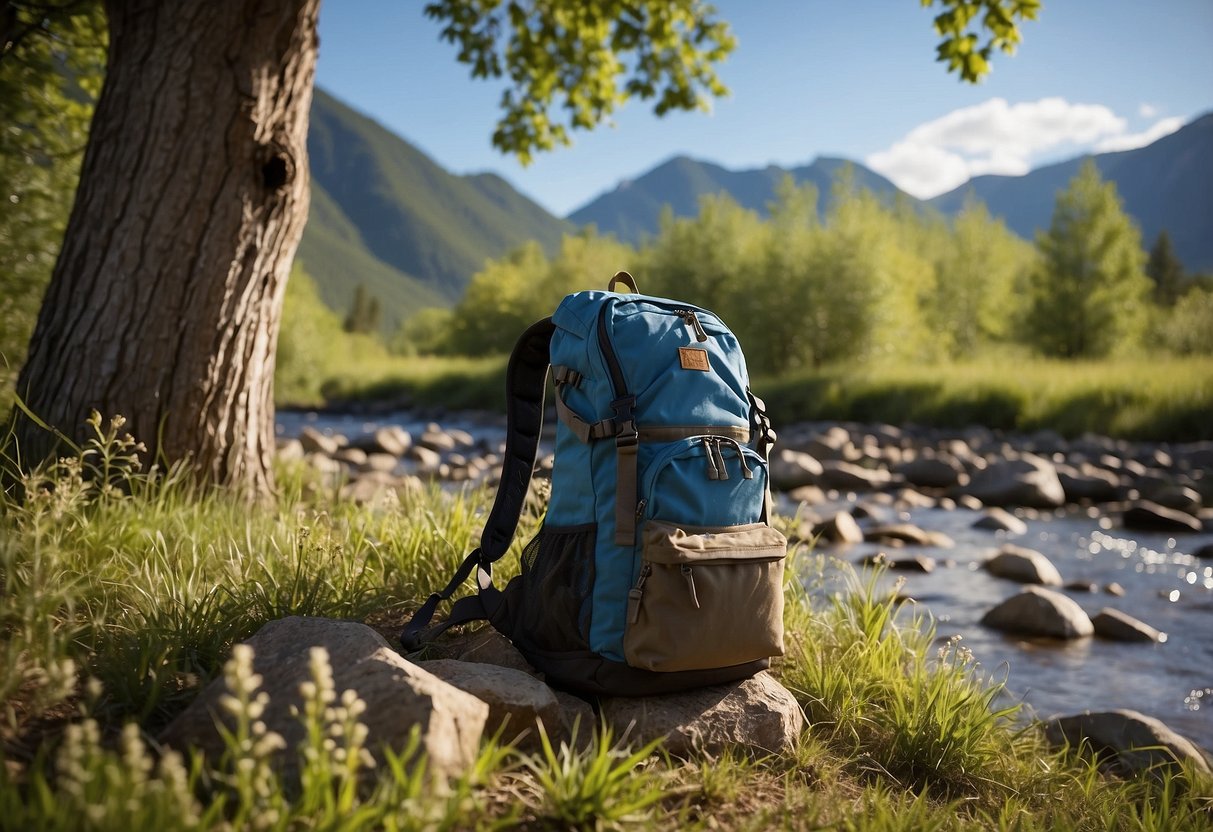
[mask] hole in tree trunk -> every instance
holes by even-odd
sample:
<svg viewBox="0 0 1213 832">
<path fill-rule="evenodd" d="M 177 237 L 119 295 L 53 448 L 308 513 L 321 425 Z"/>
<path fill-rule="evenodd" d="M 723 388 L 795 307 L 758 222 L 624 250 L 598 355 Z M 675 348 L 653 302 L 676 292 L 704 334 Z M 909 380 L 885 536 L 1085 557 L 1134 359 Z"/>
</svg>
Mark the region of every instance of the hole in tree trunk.
<svg viewBox="0 0 1213 832">
<path fill-rule="evenodd" d="M 268 190 L 275 191 L 280 190 L 290 182 L 293 177 L 294 165 L 288 154 L 280 147 L 272 146 L 265 148 L 265 159 L 261 167 L 261 173 L 263 184 Z"/>
</svg>

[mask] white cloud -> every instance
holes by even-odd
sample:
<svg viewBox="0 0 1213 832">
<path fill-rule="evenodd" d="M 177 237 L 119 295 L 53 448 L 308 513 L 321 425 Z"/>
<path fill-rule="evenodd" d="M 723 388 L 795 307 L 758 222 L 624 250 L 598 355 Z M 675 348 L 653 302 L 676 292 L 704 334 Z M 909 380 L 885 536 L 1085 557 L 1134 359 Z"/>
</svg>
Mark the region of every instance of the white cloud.
<svg viewBox="0 0 1213 832">
<path fill-rule="evenodd" d="M 1142 147 L 1176 131 L 1185 124 L 1181 117 L 1171 117 L 1160 120 L 1146 130 L 1139 133 L 1108 137 L 1095 145 L 1096 152 L 1110 152 L 1128 150 Z"/>
<path fill-rule="evenodd" d="M 1128 121 L 1104 105 L 1073 103 L 1057 97 L 1013 104 L 997 97 L 973 106 L 959 109 L 917 127 L 889 148 L 869 155 L 864 162 L 916 197 L 929 198 L 954 188 L 973 176 L 985 174 L 1021 175 L 1028 172 L 1042 153 L 1073 147 L 1075 154 L 1087 151 L 1101 152 L 1142 146 L 1180 127 L 1183 120 L 1165 118 L 1143 133 L 1127 134 Z"/>
<path fill-rule="evenodd" d="M 1145 119 L 1153 118 L 1158 114 L 1158 110 L 1154 105 L 1147 103 L 1142 103 L 1138 109 L 1138 115 L 1142 118 L 1147 118 Z"/>
</svg>

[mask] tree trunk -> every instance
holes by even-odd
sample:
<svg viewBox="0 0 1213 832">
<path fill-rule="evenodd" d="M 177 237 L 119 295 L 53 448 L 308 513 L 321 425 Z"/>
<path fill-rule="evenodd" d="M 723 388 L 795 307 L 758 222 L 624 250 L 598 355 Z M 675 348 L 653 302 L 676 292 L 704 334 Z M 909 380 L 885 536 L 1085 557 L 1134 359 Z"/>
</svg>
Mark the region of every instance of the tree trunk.
<svg viewBox="0 0 1213 832">
<path fill-rule="evenodd" d="M 90 410 L 127 417 L 130 432 L 145 443 L 154 459 L 190 461 L 203 481 L 232 485 L 260 495 L 272 489 L 274 356 L 286 281 L 308 211 L 306 136 L 317 47 L 318 0 L 107 0 L 110 40 L 107 75 L 93 121 L 73 212 L 17 388 L 32 412 L 74 439 L 81 439 Z M 14 419 L 21 458 L 27 466 L 55 452 L 55 439 L 18 413 Z"/>
</svg>

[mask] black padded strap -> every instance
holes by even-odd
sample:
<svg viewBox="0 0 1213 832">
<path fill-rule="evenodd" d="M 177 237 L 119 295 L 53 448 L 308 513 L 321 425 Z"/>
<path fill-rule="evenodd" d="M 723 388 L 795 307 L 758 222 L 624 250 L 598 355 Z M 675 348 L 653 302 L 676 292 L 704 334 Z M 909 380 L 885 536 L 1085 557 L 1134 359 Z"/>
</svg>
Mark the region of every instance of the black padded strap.
<svg viewBox="0 0 1213 832">
<path fill-rule="evenodd" d="M 550 359 L 550 343 L 555 327 L 550 316 L 532 325 L 520 337 L 510 357 L 506 374 L 507 438 L 501 480 L 494 503 L 481 538 L 482 564 L 486 570 L 507 551 L 513 539 L 530 483 L 536 458 L 543 418 L 545 388 Z"/>
</svg>

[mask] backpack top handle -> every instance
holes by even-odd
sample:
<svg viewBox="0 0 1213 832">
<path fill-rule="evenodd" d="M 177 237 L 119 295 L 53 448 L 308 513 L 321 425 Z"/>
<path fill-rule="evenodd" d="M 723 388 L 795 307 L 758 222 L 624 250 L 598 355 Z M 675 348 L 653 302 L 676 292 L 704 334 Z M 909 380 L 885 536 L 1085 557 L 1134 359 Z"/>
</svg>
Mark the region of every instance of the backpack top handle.
<svg viewBox="0 0 1213 832">
<path fill-rule="evenodd" d="M 639 294 L 636 282 L 632 275 L 626 271 L 620 270 L 611 279 L 608 285 L 608 291 L 615 292 L 617 282 L 626 284 L 632 294 Z"/>
</svg>

